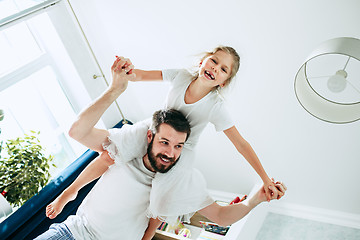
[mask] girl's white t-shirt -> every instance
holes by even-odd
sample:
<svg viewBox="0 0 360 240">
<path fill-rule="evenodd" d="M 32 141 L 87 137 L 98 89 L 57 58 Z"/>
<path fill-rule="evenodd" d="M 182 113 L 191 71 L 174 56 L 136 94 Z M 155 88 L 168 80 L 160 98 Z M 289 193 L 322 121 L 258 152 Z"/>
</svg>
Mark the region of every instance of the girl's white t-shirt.
<svg viewBox="0 0 360 240">
<path fill-rule="evenodd" d="M 167 97 L 166 108 L 173 108 L 182 112 L 186 116 L 190 123 L 191 127 L 191 132 L 190 137 L 187 142 L 189 144 L 196 144 L 201 133 L 209 122 L 215 126 L 216 131 L 223 131 L 235 125 L 234 122 L 230 114 L 225 101 L 216 90 L 208 93 L 205 97 L 194 103 L 190 104 L 185 104 L 185 92 L 193 79 L 193 75 L 188 71 L 184 69 L 168 69 L 166 70 L 162 70 L 162 76 L 164 81 L 172 83 Z"/>
</svg>

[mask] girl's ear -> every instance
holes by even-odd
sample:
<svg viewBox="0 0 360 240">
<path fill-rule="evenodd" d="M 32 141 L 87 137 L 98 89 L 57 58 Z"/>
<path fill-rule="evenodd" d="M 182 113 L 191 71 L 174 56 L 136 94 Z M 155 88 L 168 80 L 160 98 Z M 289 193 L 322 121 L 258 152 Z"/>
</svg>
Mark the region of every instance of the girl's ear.
<svg viewBox="0 0 360 240">
<path fill-rule="evenodd" d="M 148 143 L 150 143 L 153 137 L 153 134 L 151 130 L 148 130 L 147 133 L 147 139 Z"/>
<path fill-rule="evenodd" d="M 230 81 L 230 79 L 225 80 L 222 84 L 220 84 L 218 85 L 222 88 L 226 86 Z"/>
</svg>

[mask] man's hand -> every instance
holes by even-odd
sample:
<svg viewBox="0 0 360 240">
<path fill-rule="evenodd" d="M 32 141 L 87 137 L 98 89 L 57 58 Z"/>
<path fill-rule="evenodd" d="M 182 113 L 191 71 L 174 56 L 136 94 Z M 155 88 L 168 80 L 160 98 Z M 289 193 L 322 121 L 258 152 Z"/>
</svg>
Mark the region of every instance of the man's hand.
<svg viewBox="0 0 360 240">
<path fill-rule="evenodd" d="M 287 188 L 284 183 L 283 183 L 279 181 L 274 181 L 274 185 L 275 186 L 271 185 L 268 187 L 271 192 L 272 192 L 270 200 L 279 199 L 283 197 L 284 196 L 287 189 Z M 252 199 L 253 203 L 253 204 L 257 205 L 262 202 L 267 201 L 267 198 L 265 190 L 265 186 L 262 186 L 254 196 Z"/>
<path fill-rule="evenodd" d="M 202 209 L 198 210 L 200 214 L 206 217 L 210 220 L 222 226 L 227 226 L 232 224 L 241 219 L 245 216 L 253 209 L 262 202 L 267 201 L 265 190 L 263 185 L 256 193 L 248 198 L 242 202 L 230 205 L 225 206 L 221 206 L 215 202 Z M 275 199 L 279 199 L 284 195 L 287 188 L 283 183 L 279 182 L 274 182 L 274 186 L 269 186 L 270 190 L 276 194 L 271 195 L 271 200 Z"/>
<path fill-rule="evenodd" d="M 124 92 L 126 89 L 129 81 L 133 80 L 136 76 L 133 72 L 134 67 L 130 60 L 126 58 L 122 57 L 115 57 L 117 58 L 114 62 L 111 68 L 112 76 L 113 79 L 110 88 L 116 91 Z"/>
</svg>

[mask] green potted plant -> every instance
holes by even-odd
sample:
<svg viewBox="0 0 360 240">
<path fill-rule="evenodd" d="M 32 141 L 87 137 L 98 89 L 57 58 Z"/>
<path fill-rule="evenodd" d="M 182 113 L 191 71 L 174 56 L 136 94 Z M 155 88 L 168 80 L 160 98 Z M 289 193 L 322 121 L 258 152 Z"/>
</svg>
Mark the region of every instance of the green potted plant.
<svg viewBox="0 0 360 240">
<path fill-rule="evenodd" d="M 8 202 L 1 193 L 0 196 L 0 222 L 2 218 L 7 216 L 8 215 L 12 212 L 12 208 Z M 4 118 L 4 113 L 3 109 L 0 109 L 0 123 Z M 2 150 L 2 145 L 3 141 L 1 139 L 0 142 L 0 155 Z M 0 136 L 1 134 L 1 126 L 0 128 Z"/>
<path fill-rule="evenodd" d="M 8 140 L 3 144 L 3 153 L 6 149 L 7 154 L 1 154 L 5 156 L 0 159 L 0 193 L 6 198 L 9 203 L 15 207 L 19 207 L 38 192 L 43 187 L 47 184 L 50 179 L 50 175 L 49 171 L 51 162 L 53 161 L 53 155 L 46 156 L 38 138 L 39 132 L 31 131 L 31 134 L 25 134 L 24 137 L 20 137 Z M 53 163 L 52 166 L 56 167 Z"/>
</svg>

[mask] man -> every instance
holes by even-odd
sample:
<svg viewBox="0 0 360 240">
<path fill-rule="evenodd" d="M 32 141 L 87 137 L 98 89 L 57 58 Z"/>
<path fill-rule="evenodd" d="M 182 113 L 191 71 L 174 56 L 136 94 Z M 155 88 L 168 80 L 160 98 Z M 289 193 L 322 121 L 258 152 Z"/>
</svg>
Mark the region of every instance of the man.
<svg viewBox="0 0 360 240">
<path fill-rule="evenodd" d="M 67 189 L 51 204 L 46 208 L 46 215 L 50 218 L 56 217 L 61 211 L 67 202 L 75 198 L 78 190 L 91 180 L 103 175 L 81 204 L 76 215 L 70 217 L 63 223 L 51 226 L 51 228 L 36 239 L 127 239 L 131 240 L 142 239 L 151 239 L 160 223 L 160 220 L 150 222 L 146 212 L 150 199 L 151 184 L 156 172 L 165 173 L 171 169 L 179 160 L 182 148 L 190 132 L 190 127 L 185 117 L 179 112 L 175 110 L 164 110 L 156 112 L 153 117 L 152 127 L 149 131 L 147 123 L 139 123 L 132 126 L 125 126 L 119 130 L 101 130 L 94 127 L 103 113 L 110 105 L 126 88 L 128 80 L 133 77 L 131 61 L 124 59 L 120 59 L 115 62 L 112 68 L 113 80 L 111 85 L 100 98 L 82 112 L 70 130 L 69 135 L 86 146 L 96 151 L 103 152 L 100 157 L 90 164 L 72 185 Z M 256 195 L 244 203 L 223 207 L 216 204 L 209 196 L 198 200 L 198 205 L 203 207 L 196 209 L 201 214 L 221 225 L 228 225 L 240 219 L 259 203 L 266 200 L 264 189 L 260 189 Z M 282 195 L 286 190 L 281 184 L 276 184 Z M 143 136 L 144 141 L 136 141 Z M 107 151 L 112 158 L 107 157 Z M 105 153 L 103 143 L 107 143 L 105 147 Z M 279 196 L 273 196 L 274 200 Z"/>
<path fill-rule="evenodd" d="M 115 134 L 110 135 L 110 139 L 116 142 L 116 152 L 115 162 L 108 161 L 108 158 L 100 157 L 95 160 L 89 167 L 97 166 L 93 172 L 99 171 L 99 166 L 106 167 L 111 166 L 100 179 L 81 204 L 75 217 L 71 215 L 63 224 L 52 226 L 52 229 L 37 239 L 45 239 L 59 235 L 59 227 L 63 228 L 69 236 L 79 239 L 141 239 L 148 226 L 148 219 L 146 212 L 150 197 L 151 183 L 156 172 L 166 173 L 176 164 L 180 156 L 181 150 L 190 132 L 190 126 L 186 119 L 180 112 L 173 110 L 162 110 L 156 112 L 153 117 L 153 129 L 147 131 L 147 125 L 137 124 L 133 126 L 125 126 L 124 129 L 117 129 Z M 128 151 L 128 144 L 130 148 L 135 144 L 123 143 L 117 139 L 122 138 L 127 138 L 137 132 L 142 134 L 146 137 L 148 145 L 146 154 L 142 157 L 138 157 L 129 161 L 126 156 L 119 151 Z M 76 194 L 79 188 L 72 185 L 64 192 L 72 192 Z M 54 214 L 50 209 L 46 215 L 55 217 L 59 213 Z M 157 226 L 152 228 L 153 233 Z M 80 183 L 77 178 L 75 182 Z M 55 202 L 52 206 L 56 206 Z"/>
</svg>

